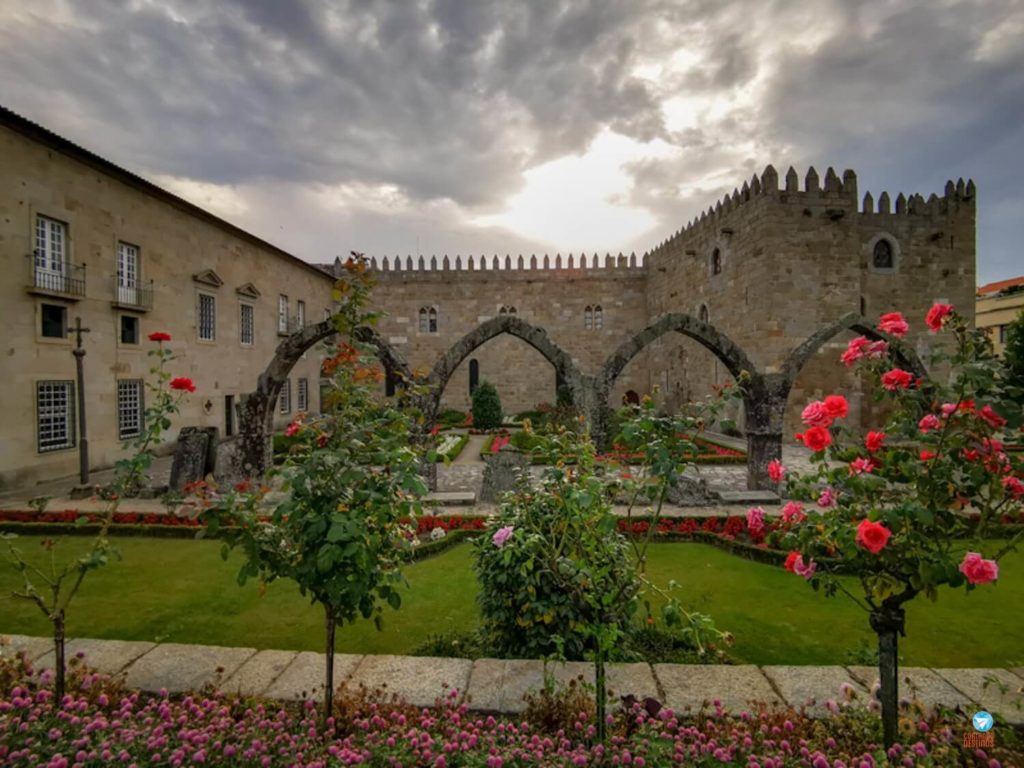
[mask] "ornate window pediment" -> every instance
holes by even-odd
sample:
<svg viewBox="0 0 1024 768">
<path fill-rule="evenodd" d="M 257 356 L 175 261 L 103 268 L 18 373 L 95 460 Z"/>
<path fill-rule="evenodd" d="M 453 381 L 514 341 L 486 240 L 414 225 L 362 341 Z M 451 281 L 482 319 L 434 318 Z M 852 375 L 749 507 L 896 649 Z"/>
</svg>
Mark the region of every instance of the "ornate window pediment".
<svg viewBox="0 0 1024 768">
<path fill-rule="evenodd" d="M 258 299 L 261 295 L 257 288 L 250 282 L 249 282 L 236 288 L 236 293 L 240 296 L 252 299 Z"/>
<path fill-rule="evenodd" d="M 193 276 L 193 280 L 198 283 L 209 286 L 214 288 L 218 288 L 224 285 L 223 279 L 212 269 L 208 269 L 195 273 Z"/>
</svg>

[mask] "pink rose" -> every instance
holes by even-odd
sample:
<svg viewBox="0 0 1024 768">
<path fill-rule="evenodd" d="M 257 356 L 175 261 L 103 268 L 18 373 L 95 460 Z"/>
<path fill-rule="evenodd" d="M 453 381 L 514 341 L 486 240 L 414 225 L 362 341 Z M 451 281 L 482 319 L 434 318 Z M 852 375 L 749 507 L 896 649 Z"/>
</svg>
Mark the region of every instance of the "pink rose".
<svg viewBox="0 0 1024 768">
<path fill-rule="evenodd" d="M 941 423 L 938 417 L 933 414 L 928 414 L 919 421 L 919 428 L 922 433 L 926 433 L 935 429 L 941 428 Z"/>
<path fill-rule="evenodd" d="M 781 516 L 784 522 L 788 524 L 801 523 L 806 519 L 806 515 L 803 511 L 803 505 L 797 501 L 791 501 L 783 506 Z"/>
<path fill-rule="evenodd" d="M 915 378 L 908 372 L 901 369 L 895 368 L 882 375 L 881 382 L 884 388 L 889 391 L 895 391 L 898 389 L 907 389 Z"/>
<path fill-rule="evenodd" d="M 891 312 L 881 316 L 878 326 L 878 330 L 884 333 L 900 338 L 906 335 L 909 330 L 909 325 L 900 312 Z"/>
<path fill-rule="evenodd" d="M 776 459 L 769 462 L 767 469 L 770 479 L 775 483 L 780 483 L 783 479 L 786 473 L 786 469 L 779 460 Z"/>
<path fill-rule="evenodd" d="M 501 548 L 505 544 L 512 535 L 515 529 L 514 526 L 505 526 L 496 531 L 492 538 L 492 541 L 496 548 Z"/>
<path fill-rule="evenodd" d="M 1007 420 L 994 411 L 989 405 L 985 405 L 978 412 L 978 416 L 988 423 L 993 429 L 999 429 L 1006 425 Z"/>
<path fill-rule="evenodd" d="M 870 359 L 879 359 L 883 357 L 887 354 L 889 346 L 887 342 L 881 340 L 870 343 L 865 352 Z"/>
<path fill-rule="evenodd" d="M 971 584 L 982 584 L 994 581 L 998 578 L 999 571 L 997 563 L 993 560 L 983 559 L 979 553 L 968 551 L 959 567 L 960 572 L 964 575 Z"/>
<path fill-rule="evenodd" d="M 764 533 L 764 511 L 761 507 L 750 508 L 747 514 L 747 524 L 750 535 L 756 537 Z"/>
<path fill-rule="evenodd" d="M 1006 476 L 1000 481 L 1003 486 L 1006 493 L 1016 500 L 1024 499 L 1024 483 L 1018 478 L 1014 476 Z"/>
<path fill-rule="evenodd" d="M 819 496 L 816 503 L 821 508 L 826 509 L 835 507 L 839 504 L 834 490 L 830 487 L 826 487 Z"/>
<path fill-rule="evenodd" d="M 801 418 L 805 425 L 811 427 L 827 427 L 831 425 L 833 418 L 828 412 L 824 404 L 820 401 L 814 401 L 807 405 L 802 411 Z"/>
<path fill-rule="evenodd" d="M 870 458 L 858 457 L 848 464 L 849 473 L 851 476 L 860 474 L 871 473 L 874 468 L 874 463 Z"/>
<path fill-rule="evenodd" d="M 958 407 L 956 403 L 946 403 L 941 405 L 940 409 L 943 416 L 948 417 L 957 411 Z"/>
<path fill-rule="evenodd" d="M 287 427 L 284 434 L 288 437 L 292 437 L 296 435 L 299 431 L 301 426 L 298 421 L 292 421 Z"/>
<path fill-rule="evenodd" d="M 866 549 L 873 554 L 878 554 L 886 545 L 892 533 L 885 525 L 865 519 L 861 521 L 857 529 L 856 538 L 857 544 Z"/>
<path fill-rule="evenodd" d="M 816 563 L 812 560 L 809 564 L 805 564 L 801 554 L 796 551 L 792 551 L 788 555 L 783 567 L 790 572 L 803 577 L 808 580 L 812 577 L 816 569 Z"/>
<path fill-rule="evenodd" d="M 951 315 L 954 307 L 950 304 L 935 303 L 928 312 L 926 318 L 926 323 L 933 333 L 939 332 L 942 328 L 946 321 Z"/>
<path fill-rule="evenodd" d="M 870 340 L 863 336 L 858 336 L 849 342 L 847 348 L 841 356 L 841 361 L 848 367 L 852 367 L 855 362 L 863 357 L 865 348 L 869 346 Z"/>
</svg>

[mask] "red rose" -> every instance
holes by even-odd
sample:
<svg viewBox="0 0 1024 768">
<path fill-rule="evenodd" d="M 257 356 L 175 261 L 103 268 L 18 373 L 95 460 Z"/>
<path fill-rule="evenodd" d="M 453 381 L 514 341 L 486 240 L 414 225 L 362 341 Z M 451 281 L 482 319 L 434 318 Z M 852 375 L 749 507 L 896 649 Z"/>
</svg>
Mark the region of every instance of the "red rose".
<svg viewBox="0 0 1024 768">
<path fill-rule="evenodd" d="M 824 450 L 832 443 L 832 436 L 826 428 L 818 426 L 812 426 L 801 436 L 805 446 L 814 452 L 818 452 Z"/>
<path fill-rule="evenodd" d="M 828 415 L 834 419 L 843 418 L 847 416 L 849 411 L 848 401 L 843 395 L 830 395 L 825 397 L 823 404 L 825 410 Z"/>
<path fill-rule="evenodd" d="M 926 414 L 919 422 L 918 427 L 923 434 L 941 427 L 941 423 L 938 417 L 933 414 Z"/>
<path fill-rule="evenodd" d="M 892 532 L 882 524 L 865 519 L 858 525 L 856 536 L 856 540 L 857 544 L 874 554 L 878 554 L 886 545 L 892 534 Z"/>
<path fill-rule="evenodd" d="M 786 558 L 784 565 L 785 570 L 795 574 L 795 566 L 797 561 L 802 559 L 800 551 L 791 551 Z"/>
<path fill-rule="evenodd" d="M 986 405 L 978 411 L 978 416 L 988 423 L 993 429 L 998 429 L 1006 425 L 1007 421 L 992 409 L 991 406 Z"/>
<path fill-rule="evenodd" d="M 902 337 L 906 335 L 910 327 L 900 312 L 893 312 L 891 313 L 883 314 L 880 318 L 878 330 L 896 337 Z"/>
<path fill-rule="evenodd" d="M 815 401 L 808 404 L 802 411 L 801 418 L 804 424 L 808 426 L 813 426 L 826 427 L 830 426 L 834 418 L 828 412 L 825 404 L 819 401 Z"/>
<path fill-rule="evenodd" d="M 922 449 L 919 454 L 920 461 L 929 461 L 935 457 L 936 453 L 928 450 Z"/>
<path fill-rule="evenodd" d="M 165 332 L 154 332 L 150 333 L 148 337 L 150 341 L 159 342 L 167 341 L 171 341 L 171 335 Z"/>
<path fill-rule="evenodd" d="M 186 377 L 176 377 L 171 380 L 169 385 L 172 390 L 195 392 L 196 386 L 190 378 Z"/>
<path fill-rule="evenodd" d="M 1024 483 L 1019 478 L 1012 476 L 1003 477 L 1001 482 L 1007 494 L 1017 500 L 1024 499 Z"/>
<path fill-rule="evenodd" d="M 949 304 L 935 303 L 928 312 L 926 318 L 926 323 L 933 333 L 941 330 L 947 318 L 950 317 L 953 311 L 953 306 Z"/>
<path fill-rule="evenodd" d="M 865 445 L 868 451 L 872 453 L 879 451 L 882 447 L 886 436 L 884 432 L 878 432 L 872 431 L 867 433 L 865 440 Z"/>
<path fill-rule="evenodd" d="M 882 375 L 881 380 L 883 387 L 889 391 L 895 391 L 898 389 L 904 389 L 908 388 L 914 377 L 908 372 L 901 369 L 895 368 Z"/>
</svg>

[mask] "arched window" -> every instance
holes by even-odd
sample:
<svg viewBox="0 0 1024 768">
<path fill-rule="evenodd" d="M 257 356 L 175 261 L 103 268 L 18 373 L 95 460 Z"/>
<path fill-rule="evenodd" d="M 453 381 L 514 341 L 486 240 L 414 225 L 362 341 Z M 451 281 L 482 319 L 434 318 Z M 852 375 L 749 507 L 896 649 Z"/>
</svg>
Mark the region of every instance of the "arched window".
<svg viewBox="0 0 1024 768">
<path fill-rule="evenodd" d="M 722 256 L 720 248 L 716 247 L 713 250 L 711 257 L 711 269 L 712 275 L 719 275 L 722 271 Z"/>
<path fill-rule="evenodd" d="M 471 359 L 469 363 L 469 394 L 472 396 L 479 383 L 479 364 L 477 359 Z"/>
<path fill-rule="evenodd" d="M 699 309 L 699 320 L 703 323 L 709 323 L 709 312 L 708 308 L 706 304 L 702 304 Z"/>
<path fill-rule="evenodd" d="M 517 315 L 517 310 L 515 306 L 509 305 L 503 305 L 499 311 L 499 315 Z"/>
<path fill-rule="evenodd" d="M 594 330 L 601 330 L 603 327 L 603 311 L 601 305 L 594 306 L 594 315 L 593 324 Z"/>
<path fill-rule="evenodd" d="M 623 396 L 622 401 L 623 405 L 636 406 L 640 405 L 640 398 L 637 392 L 631 389 L 632 390 L 627 390 Z"/>
<path fill-rule="evenodd" d="M 436 307 L 423 307 L 419 309 L 418 318 L 419 333 L 437 333 L 438 327 L 438 313 Z"/>
<path fill-rule="evenodd" d="M 882 238 L 874 244 L 872 259 L 872 266 L 876 269 L 895 269 L 893 246 L 888 239 Z"/>
<path fill-rule="evenodd" d="M 594 322 L 594 310 L 592 306 L 588 305 L 585 309 L 584 316 L 584 328 L 588 331 L 593 330 Z"/>
</svg>

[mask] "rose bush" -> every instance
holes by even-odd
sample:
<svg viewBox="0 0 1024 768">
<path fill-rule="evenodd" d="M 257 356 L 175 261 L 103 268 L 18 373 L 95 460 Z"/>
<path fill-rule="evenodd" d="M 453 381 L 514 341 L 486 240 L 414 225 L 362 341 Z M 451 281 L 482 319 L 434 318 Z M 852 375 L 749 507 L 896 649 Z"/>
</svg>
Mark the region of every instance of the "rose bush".
<svg viewBox="0 0 1024 768">
<path fill-rule="evenodd" d="M 925 319 L 932 333 L 949 332 L 949 343 L 930 357 L 931 378 L 921 379 L 893 363 L 889 356 L 905 360 L 911 355 L 900 340 L 910 329 L 900 313 L 883 314 L 877 330 L 892 337 L 875 343 L 862 336 L 850 341 L 842 361 L 858 366 L 881 385 L 875 399 L 890 401 L 892 414 L 882 430 L 869 432 L 862 440 L 842 423 L 845 408 L 826 415 L 824 404 L 804 410 L 805 422 L 812 425 L 797 437 L 813 452 L 814 471 L 802 477 L 789 474 L 790 495 L 807 503 L 807 514 L 784 516 L 784 527 L 771 542 L 793 551 L 786 567 L 829 595 L 846 590 L 836 576 L 839 570 L 858 576 L 863 596 L 849 595 L 869 613 L 871 625 L 879 637 L 885 740 L 890 744 L 896 736 L 896 637 L 904 632 L 904 604 L 922 594 L 934 600 L 943 586 L 971 588 L 997 580 L 999 558 L 1014 547 L 1021 535 L 999 546 L 986 539 L 993 523 L 1005 518 L 1016 519 L 1022 509 L 1021 459 L 1004 451 L 1008 418 L 1020 424 L 1022 402 L 1008 385 L 1004 367 L 983 333 L 971 329 L 949 305 L 936 304 Z M 884 343 L 887 356 L 871 356 L 865 350 Z M 963 538 L 973 537 L 969 552 L 964 552 Z M 835 566 L 818 567 L 826 559 Z"/>
</svg>

